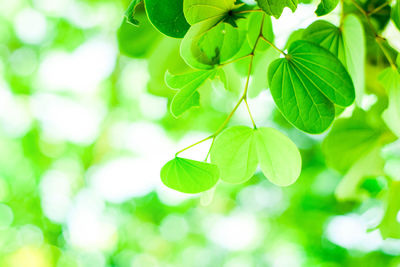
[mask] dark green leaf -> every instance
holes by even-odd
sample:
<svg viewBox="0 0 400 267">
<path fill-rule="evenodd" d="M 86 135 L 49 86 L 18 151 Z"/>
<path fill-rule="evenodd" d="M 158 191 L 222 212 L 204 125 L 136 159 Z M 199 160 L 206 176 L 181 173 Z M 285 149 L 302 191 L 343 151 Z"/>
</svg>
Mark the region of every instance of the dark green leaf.
<svg viewBox="0 0 400 267">
<path fill-rule="evenodd" d="M 319 3 L 317 10 L 314 12 L 318 15 L 316 16 L 323 16 L 329 13 L 335 9 L 339 2 L 339 0 L 321 0 L 320 5 Z"/>
<path fill-rule="evenodd" d="M 298 128 L 306 132 L 315 134 L 325 131 L 331 124 L 335 116 L 334 104 L 341 106 L 348 106 L 353 103 L 355 96 L 354 87 L 350 77 L 343 65 L 336 57 L 327 50 L 308 41 L 299 40 L 292 43 L 285 58 L 279 59 L 271 63 L 268 72 L 268 78 L 272 96 L 276 104 L 286 119 Z"/>
<path fill-rule="evenodd" d="M 183 11 L 183 0 L 145 0 L 146 11 L 151 22 L 159 31 L 168 36 L 176 38 L 183 38 L 188 30 L 190 26 L 186 20 Z"/>
</svg>

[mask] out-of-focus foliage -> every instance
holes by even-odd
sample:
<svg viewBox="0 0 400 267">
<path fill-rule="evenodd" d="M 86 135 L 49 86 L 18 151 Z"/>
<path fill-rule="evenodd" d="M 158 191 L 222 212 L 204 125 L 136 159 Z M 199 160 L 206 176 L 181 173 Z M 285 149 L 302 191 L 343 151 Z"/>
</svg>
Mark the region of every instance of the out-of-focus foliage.
<svg viewBox="0 0 400 267">
<path fill-rule="evenodd" d="M 302 174 L 293 186 L 282 188 L 270 183 L 260 170 L 240 187 L 219 182 L 217 188 L 200 195 L 185 195 L 169 189 L 160 182 L 160 169 L 175 153 L 177 147 L 184 147 L 214 132 L 223 122 L 240 95 L 249 64 L 247 59 L 225 67 L 225 75 L 216 72 L 217 79 L 208 79 L 199 89 L 201 106 L 183 113 L 178 119 L 168 110 L 176 91 L 167 86 L 164 78 L 167 71 L 176 76 L 191 70 L 179 54 L 180 40 L 167 37 L 158 32 L 147 19 L 143 4 L 136 6 L 135 18 L 139 23 L 139 28 L 127 22 L 124 13 L 131 2 L 119 0 L 0 0 L 0 267 L 66 267 L 219 266 L 400 266 L 399 216 L 400 146 L 395 120 L 398 110 L 396 87 L 397 77 L 367 27 L 368 23 L 350 1 L 345 1 L 344 11 L 355 15 L 362 22 L 366 39 L 365 79 L 366 89 L 361 100 L 340 115 L 326 136 L 311 136 L 293 128 L 276 109 L 268 88 L 267 71 L 261 68 L 280 56 L 265 44 L 256 48 L 266 52 L 254 58 L 253 78 L 249 87 L 249 101 L 255 121 L 261 126 L 274 127 L 285 133 L 299 147 L 302 158 Z M 283 48 L 293 30 L 306 28 L 318 18 L 314 13 L 320 1 L 300 1 L 295 13 L 286 8 L 278 20 L 266 21 L 268 38 Z M 379 9 L 371 15 L 372 24 L 387 41 L 379 39 L 394 63 L 400 46 L 400 37 L 390 5 L 381 6 L 385 0 L 358 1 L 366 11 Z M 209 147 L 200 146 L 185 152 L 188 157 L 203 161 Z M 240 107 L 230 125 L 248 124 L 248 115 L 245 107 Z M 340 6 L 324 18 L 338 26 L 341 10 Z M 291 36 L 292 41 L 303 38 L 301 33 Z M 251 35 L 245 37 L 250 46 L 254 41 Z M 397 1 L 391 1 L 393 10 L 399 6 Z M 251 21 L 260 21 L 255 14 Z M 385 74 L 395 79 L 385 79 Z"/>
</svg>

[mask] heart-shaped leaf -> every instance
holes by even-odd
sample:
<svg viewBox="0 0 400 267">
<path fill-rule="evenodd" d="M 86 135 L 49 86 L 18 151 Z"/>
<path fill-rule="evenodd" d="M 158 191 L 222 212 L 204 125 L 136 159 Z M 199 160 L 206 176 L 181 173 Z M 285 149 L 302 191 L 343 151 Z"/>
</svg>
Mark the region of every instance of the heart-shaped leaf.
<svg viewBox="0 0 400 267">
<path fill-rule="evenodd" d="M 286 186 L 290 185 L 296 181 L 300 174 L 301 168 L 301 156 L 295 144 L 287 137 L 275 129 L 265 127 L 254 129 L 242 126 L 236 126 L 227 129 L 218 136 L 211 151 L 211 162 L 215 164 L 219 167 L 221 175 L 221 179 L 230 183 L 243 183 L 252 177 L 259 163 L 262 171 L 268 180 L 277 185 L 282 186 Z"/>
<path fill-rule="evenodd" d="M 348 71 L 353 81 L 356 93 L 356 100 L 358 105 L 360 105 L 365 91 L 365 69 L 359 66 L 364 66 L 366 53 L 365 48 L 365 39 L 363 26 L 356 16 L 352 15 L 348 15 L 344 20 L 342 25 L 340 28 L 326 21 L 320 20 L 313 23 L 303 32 L 303 39 L 311 41 L 327 49 L 337 57 L 341 61 Z"/>
<path fill-rule="evenodd" d="M 203 192 L 208 190 L 212 188 L 217 182 L 219 178 L 219 171 L 217 166 L 213 164 L 177 157 L 165 164 L 161 170 L 161 179 L 164 184 L 169 187 L 180 192 L 193 194 Z"/>
<path fill-rule="evenodd" d="M 327 50 L 313 43 L 303 40 L 299 40 L 292 43 L 285 58 L 278 59 L 271 64 L 268 71 L 268 77 L 271 93 L 276 104 L 279 109 L 288 121 L 298 128 L 306 132 L 316 134 L 325 131 L 331 124 L 335 116 L 335 111 L 334 104 L 345 107 L 351 105 L 355 98 L 354 86 L 348 73 L 342 63 L 331 53 Z"/>
</svg>

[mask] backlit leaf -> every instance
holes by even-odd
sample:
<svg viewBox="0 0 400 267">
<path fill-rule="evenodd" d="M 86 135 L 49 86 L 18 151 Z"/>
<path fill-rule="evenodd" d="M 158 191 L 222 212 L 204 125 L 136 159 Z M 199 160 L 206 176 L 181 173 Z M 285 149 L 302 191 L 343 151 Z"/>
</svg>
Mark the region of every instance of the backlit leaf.
<svg viewBox="0 0 400 267">
<path fill-rule="evenodd" d="M 219 178 L 219 171 L 216 165 L 198 161 L 177 157 L 165 164 L 161 170 L 161 179 L 164 184 L 169 187 L 180 192 L 193 194 L 203 192 L 208 190 L 212 188 L 217 182 Z"/>
<path fill-rule="evenodd" d="M 183 38 L 190 26 L 186 20 L 183 11 L 183 0 L 145 0 L 145 5 L 146 11 L 151 22 L 159 31 L 168 36 L 176 38 Z"/>
<path fill-rule="evenodd" d="M 335 111 L 334 104 L 341 106 L 348 106 L 353 103 L 355 96 L 354 87 L 350 77 L 343 65 L 334 55 L 327 50 L 319 46 L 307 41 L 300 40 L 292 43 L 285 58 L 278 59 L 271 64 L 268 71 L 268 77 L 271 93 L 277 106 L 288 121 L 298 128 L 306 132 L 316 134 L 325 131 L 331 124 L 335 116 Z"/>
<path fill-rule="evenodd" d="M 293 13 L 297 8 L 298 0 L 256 0 L 256 1 L 261 9 L 269 15 L 271 15 L 275 17 L 275 18 L 279 18 L 281 15 L 285 7 L 289 7 L 292 11 Z"/>
<path fill-rule="evenodd" d="M 209 78 L 214 75 L 217 71 L 213 70 L 207 71 L 199 71 L 178 75 L 172 75 L 167 71 L 165 79 L 168 86 L 174 89 L 179 89 L 179 91 L 174 97 L 171 103 L 171 111 L 173 115 L 177 117 L 183 114 L 187 110 L 194 106 L 199 106 L 200 102 L 200 95 L 198 92 L 199 87 Z"/>
<path fill-rule="evenodd" d="M 296 181 L 300 174 L 301 168 L 301 156 L 295 144 L 287 137 L 278 131 L 272 128 L 265 128 L 265 127 L 254 129 L 242 126 L 236 126 L 227 129 L 217 137 L 211 152 L 211 161 L 218 166 L 221 172 L 221 179 L 230 183 L 243 183 L 252 177 L 259 163 L 262 171 L 267 179 L 278 186 L 286 186 L 290 185 Z"/>
</svg>

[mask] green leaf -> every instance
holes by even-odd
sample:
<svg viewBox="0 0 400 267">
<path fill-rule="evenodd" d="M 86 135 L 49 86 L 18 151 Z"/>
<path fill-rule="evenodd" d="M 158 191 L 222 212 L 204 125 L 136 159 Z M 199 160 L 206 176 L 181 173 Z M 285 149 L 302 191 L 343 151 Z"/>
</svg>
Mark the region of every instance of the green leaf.
<svg viewBox="0 0 400 267">
<path fill-rule="evenodd" d="M 272 96 L 277 106 L 288 121 L 298 128 L 306 132 L 316 134 L 325 131 L 331 124 L 335 116 L 335 111 L 334 104 L 341 106 L 348 106 L 353 103 L 355 96 L 354 87 L 350 77 L 343 65 L 336 57 L 327 50 L 308 41 L 299 40 L 292 43 L 285 58 L 278 59 L 271 64 L 268 71 L 268 79 Z"/>
<path fill-rule="evenodd" d="M 298 0 L 256 0 L 256 3 L 257 1 L 259 7 L 266 13 L 275 17 L 275 18 L 279 18 L 281 15 L 285 7 L 289 7 L 294 13 L 297 8 Z"/>
<path fill-rule="evenodd" d="M 226 129 L 218 136 L 215 141 L 210 154 L 211 162 L 215 164 L 219 167 L 221 180 L 230 183 L 243 183 L 252 177 L 257 167 L 258 162 L 255 145 L 254 134 L 254 130 L 248 127 L 242 126 L 237 126 Z"/>
<path fill-rule="evenodd" d="M 320 20 L 313 23 L 304 31 L 303 38 L 304 39 L 311 41 L 327 49 L 337 57 L 341 61 L 348 71 L 352 79 L 356 92 L 356 100 L 358 105 L 361 105 L 362 99 L 365 89 L 365 69 L 359 66 L 365 66 L 365 57 L 366 53 L 365 48 L 365 39 L 363 27 L 361 23 L 355 15 L 349 15 L 344 19 L 341 29 L 326 21 Z"/>
<path fill-rule="evenodd" d="M 189 66 L 187 66 L 182 58 L 181 58 L 179 49 L 180 47 L 180 40 L 178 39 L 164 37 L 159 44 L 154 50 L 148 60 L 148 68 L 150 77 L 148 82 L 147 87 L 148 92 L 154 95 L 172 98 L 176 94 L 176 90 L 172 90 L 172 89 L 168 87 L 165 81 L 165 75 L 167 70 L 171 73 L 185 73 L 191 70 Z"/>
<path fill-rule="evenodd" d="M 398 0 L 397 0 L 395 5 L 392 7 L 391 12 L 391 18 L 395 26 L 400 30 L 400 1 Z"/>
<path fill-rule="evenodd" d="M 210 19 L 196 24 L 192 26 L 184 38 L 181 44 L 181 54 L 187 63 L 189 65 L 194 68 L 201 69 L 210 69 L 217 65 L 227 61 L 236 55 L 241 48 L 246 37 L 245 21 L 238 21 L 238 28 L 234 28 L 230 24 L 224 23 L 218 23 L 216 26 L 214 21 Z"/>
<path fill-rule="evenodd" d="M 219 178 L 219 171 L 216 165 L 198 161 L 177 157 L 165 164 L 161 170 L 161 179 L 164 184 L 169 187 L 180 192 L 193 194 L 203 192 L 208 190 L 212 188 L 217 182 Z"/>
<path fill-rule="evenodd" d="M 288 186 L 294 183 L 300 175 L 301 169 L 301 156 L 295 144 L 286 136 L 281 133 L 277 130 L 272 128 L 259 128 L 255 130 L 255 143 L 259 162 L 262 171 L 268 180 L 279 186 Z"/>
<path fill-rule="evenodd" d="M 173 89 L 180 89 L 178 93 L 174 97 L 171 103 L 171 113 L 177 117 L 183 114 L 184 112 L 192 107 L 200 105 L 200 95 L 198 92 L 199 87 L 204 84 L 205 81 L 217 72 L 214 70 L 208 70 L 206 71 L 197 71 L 189 73 L 178 75 L 172 75 L 168 72 L 166 73 L 165 80 L 168 86 Z"/>
<path fill-rule="evenodd" d="M 386 207 L 385 214 L 379 226 L 381 234 L 384 239 L 389 238 L 393 238 L 400 239 L 400 223 L 397 218 L 398 218 L 398 214 L 400 210 L 400 182 L 392 182 L 389 189 L 388 195 L 386 201 Z"/>
<path fill-rule="evenodd" d="M 357 162 L 362 157 L 369 153 L 371 149 L 377 145 L 380 141 L 380 136 L 382 135 L 383 131 L 368 124 L 367 119 L 367 113 L 359 109 L 356 109 L 352 117 L 343 119 L 338 119 L 325 139 L 322 144 L 322 148 L 325 155 L 328 166 L 332 167 L 343 173 L 347 172 L 355 162 Z"/>
<path fill-rule="evenodd" d="M 216 23 L 222 19 L 232 9 L 236 8 L 235 4 L 235 0 L 222 0 L 218 1 L 212 0 L 184 0 L 183 3 L 183 10 L 186 20 L 192 25 L 207 20 L 211 20 Z"/>
<path fill-rule="evenodd" d="M 162 33 L 168 36 L 176 38 L 183 38 L 188 30 L 190 26 L 186 20 L 183 11 L 183 0 L 145 0 L 145 5 L 147 14 L 149 19 L 154 26 Z"/>
<path fill-rule="evenodd" d="M 141 22 L 139 27 L 134 26 L 130 23 L 128 23 L 126 17 L 123 21 L 117 33 L 118 40 L 119 50 L 124 55 L 136 58 L 145 58 L 151 54 L 156 46 L 162 40 L 163 35 L 158 32 L 150 23 L 147 18 L 145 13 L 144 12 L 140 13 L 137 13 L 136 16 Z"/>
<path fill-rule="evenodd" d="M 335 9 L 339 2 L 339 0 L 321 0 L 320 5 L 319 3 L 317 10 L 314 12 L 318 15 L 316 16 L 323 16 L 327 14 L 328 14 Z"/>
<path fill-rule="evenodd" d="M 395 69 L 391 68 L 387 68 L 380 74 L 378 78 L 381 83 L 387 92 L 389 101 L 389 105 L 382 115 L 383 118 L 386 124 L 396 136 L 400 137 L 400 76 L 399 72 Z"/>
<path fill-rule="evenodd" d="M 366 177 L 374 177 L 384 175 L 383 169 L 384 167 L 384 160 L 380 157 L 381 149 L 381 144 L 375 144 L 375 146 L 370 147 L 368 152 L 364 155 L 359 158 L 351 167 L 342 179 L 337 187 L 335 191 L 335 195 L 337 199 L 342 201 L 349 200 L 360 201 L 367 196 L 368 193 L 362 188 L 362 184 Z"/>
<path fill-rule="evenodd" d="M 227 129 L 218 136 L 215 141 L 211 151 L 211 161 L 219 167 L 221 174 L 221 179 L 230 183 L 243 183 L 252 177 L 259 163 L 262 171 L 268 180 L 279 186 L 288 186 L 295 182 L 299 176 L 301 171 L 301 156 L 295 144 L 287 137 L 278 131 L 272 128 L 262 128 L 252 129 L 248 127 L 240 126 L 236 126 Z"/>
<path fill-rule="evenodd" d="M 129 6 L 125 13 L 125 16 L 127 20 L 127 22 L 136 26 L 140 25 L 139 24 L 139 22 L 136 18 L 135 20 L 135 14 L 137 6 L 143 2 L 143 0 L 132 0 L 132 1 Z"/>
</svg>

